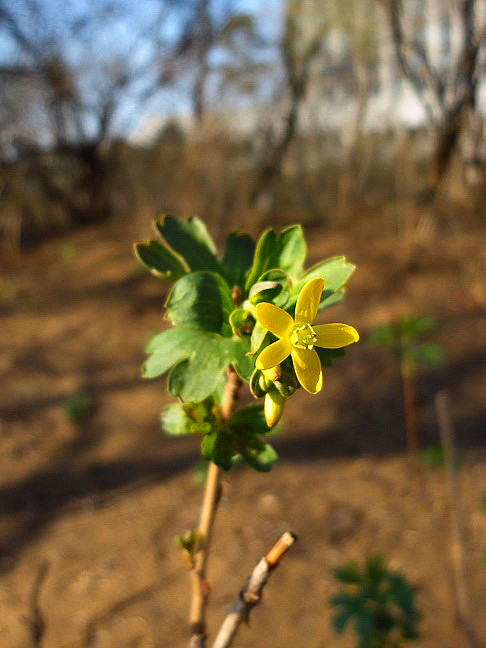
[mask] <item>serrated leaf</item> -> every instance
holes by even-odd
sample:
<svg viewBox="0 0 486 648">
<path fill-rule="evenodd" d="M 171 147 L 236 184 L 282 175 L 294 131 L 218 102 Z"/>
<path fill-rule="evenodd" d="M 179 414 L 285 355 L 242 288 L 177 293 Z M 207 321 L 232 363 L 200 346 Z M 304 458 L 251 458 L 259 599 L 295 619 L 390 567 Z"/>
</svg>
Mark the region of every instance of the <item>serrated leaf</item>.
<svg viewBox="0 0 486 648">
<path fill-rule="evenodd" d="M 152 274 L 163 279 L 174 281 L 188 273 L 188 267 L 176 253 L 165 247 L 157 241 L 153 240 L 145 242 L 135 243 L 134 247 L 135 253 L 140 262 L 147 267 Z"/>
<path fill-rule="evenodd" d="M 222 262 L 223 267 L 222 272 L 230 287 L 237 285 L 244 289 L 246 275 L 252 264 L 255 250 L 255 242 L 249 234 L 238 232 L 231 232 L 226 240 Z"/>
<path fill-rule="evenodd" d="M 221 334 L 227 336 L 232 335 L 231 327 L 229 323 L 229 317 L 234 307 L 230 289 L 225 280 L 218 273 L 206 271 L 198 271 L 185 276 L 175 283 L 169 295 L 166 303 L 167 311 L 166 316 L 175 326 L 202 330 Z"/>
<path fill-rule="evenodd" d="M 210 236 L 204 223 L 196 217 L 190 217 L 186 219 L 175 217 L 170 215 L 166 215 L 160 220 L 156 222 L 156 228 L 166 243 L 182 257 L 192 271 L 205 270 L 220 271 L 221 267 L 216 255 L 216 248 L 214 242 Z"/>
<path fill-rule="evenodd" d="M 212 334 L 207 334 L 204 342 L 197 345 L 192 354 L 186 359 L 176 365 L 170 373 L 168 385 L 170 393 L 174 396 L 184 401 L 202 401 L 217 390 L 227 367 L 240 357 L 244 344 L 242 340 L 225 338 Z"/>
<path fill-rule="evenodd" d="M 149 378 L 153 378 L 161 375 L 167 371 L 173 365 L 195 352 L 199 345 L 204 344 L 208 337 L 214 335 L 207 332 L 188 329 L 172 328 L 158 334 L 150 340 L 145 350 L 152 355 L 144 363 L 142 369 L 142 376 Z"/>
<path fill-rule="evenodd" d="M 154 337 L 147 346 L 147 351 L 152 354 L 143 365 L 143 377 L 151 378 L 159 376 L 176 364 L 169 377 L 169 390 L 175 396 L 185 401 L 202 401 L 210 395 L 219 390 L 224 378 L 224 372 L 227 367 L 246 353 L 248 346 L 244 341 L 236 338 L 226 338 L 214 333 L 192 329 L 179 328 L 175 327 L 161 333 Z"/>
</svg>

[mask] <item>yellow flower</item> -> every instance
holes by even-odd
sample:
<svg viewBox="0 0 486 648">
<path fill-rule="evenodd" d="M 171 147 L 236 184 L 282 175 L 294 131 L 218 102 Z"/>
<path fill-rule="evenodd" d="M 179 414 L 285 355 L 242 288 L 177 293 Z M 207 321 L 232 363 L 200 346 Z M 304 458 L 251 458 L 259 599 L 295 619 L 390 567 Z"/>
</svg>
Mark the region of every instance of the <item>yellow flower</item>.
<svg viewBox="0 0 486 648">
<path fill-rule="evenodd" d="M 340 348 L 358 341 L 359 335 L 353 327 L 339 323 L 312 325 L 317 313 L 324 285 L 323 278 L 313 278 L 304 285 L 298 297 L 295 310 L 295 320 L 285 311 L 271 303 L 263 302 L 256 305 L 256 317 L 261 324 L 279 339 L 265 348 L 259 355 L 256 361 L 256 367 L 261 370 L 268 370 L 278 365 L 291 355 L 296 375 L 301 385 L 311 394 L 318 393 L 322 387 L 322 371 L 320 359 L 313 346 L 317 346 L 329 349 Z"/>
</svg>

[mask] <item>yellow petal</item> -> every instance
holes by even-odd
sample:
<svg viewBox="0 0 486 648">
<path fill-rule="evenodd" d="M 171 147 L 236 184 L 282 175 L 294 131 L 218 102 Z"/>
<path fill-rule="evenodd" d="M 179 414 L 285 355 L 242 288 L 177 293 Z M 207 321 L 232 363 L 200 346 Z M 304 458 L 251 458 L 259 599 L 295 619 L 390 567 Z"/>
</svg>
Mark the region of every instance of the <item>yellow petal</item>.
<svg viewBox="0 0 486 648">
<path fill-rule="evenodd" d="M 324 285 L 324 280 L 317 276 L 306 283 L 300 292 L 297 300 L 295 312 L 295 318 L 296 322 L 302 322 L 312 324 L 317 314 L 318 309 Z"/>
<path fill-rule="evenodd" d="M 256 305 L 256 316 L 258 320 L 265 328 L 278 337 L 282 338 L 288 336 L 294 324 L 293 318 L 285 311 L 271 303 L 263 302 Z"/>
<path fill-rule="evenodd" d="M 312 327 L 317 337 L 315 344 L 317 346 L 329 349 L 340 348 L 358 341 L 359 339 L 359 335 L 355 328 L 346 324 L 336 323 L 328 323 L 330 324 L 316 325 Z"/>
<path fill-rule="evenodd" d="M 256 361 L 256 368 L 262 370 L 269 369 L 278 365 L 286 359 L 290 353 L 292 345 L 287 338 L 282 338 L 266 347 L 259 355 Z"/>
<path fill-rule="evenodd" d="M 313 349 L 310 350 L 293 347 L 291 353 L 295 371 L 298 379 L 303 388 L 308 392 L 312 394 L 318 393 L 322 387 L 322 374 L 321 363 L 317 352 Z"/>
</svg>

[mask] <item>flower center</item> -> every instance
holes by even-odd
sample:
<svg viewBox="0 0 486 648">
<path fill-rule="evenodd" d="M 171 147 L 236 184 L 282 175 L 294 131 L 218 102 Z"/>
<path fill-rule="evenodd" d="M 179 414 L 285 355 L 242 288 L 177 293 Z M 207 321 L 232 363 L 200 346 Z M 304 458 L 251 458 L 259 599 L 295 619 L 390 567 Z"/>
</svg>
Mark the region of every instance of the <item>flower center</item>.
<svg viewBox="0 0 486 648">
<path fill-rule="evenodd" d="M 309 323 L 296 323 L 293 328 L 289 337 L 291 344 L 297 348 L 311 350 L 317 340 L 317 336 Z"/>
</svg>

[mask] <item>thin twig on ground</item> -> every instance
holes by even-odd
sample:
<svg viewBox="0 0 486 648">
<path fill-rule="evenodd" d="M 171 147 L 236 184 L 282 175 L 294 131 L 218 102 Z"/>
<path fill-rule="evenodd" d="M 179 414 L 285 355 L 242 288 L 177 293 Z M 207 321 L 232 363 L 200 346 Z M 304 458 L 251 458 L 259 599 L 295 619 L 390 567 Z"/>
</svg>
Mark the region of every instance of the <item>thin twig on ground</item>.
<svg viewBox="0 0 486 648">
<path fill-rule="evenodd" d="M 46 561 L 40 565 L 34 582 L 29 600 L 29 613 L 25 619 L 31 633 L 31 639 L 33 648 L 41 648 L 46 629 L 46 623 L 45 618 L 41 610 L 39 601 L 41 590 L 45 581 L 49 568 L 49 563 Z"/>
<path fill-rule="evenodd" d="M 279 563 L 281 558 L 294 543 L 297 537 L 292 533 L 286 531 L 265 556 L 261 559 L 252 572 L 248 580 L 224 620 L 212 648 L 229 648 L 242 622 L 247 620 L 251 611 L 259 602 L 264 588 L 272 571 Z"/>
<path fill-rule="evenodd" d="M 208 558 L 213 526 L 218 502 L 221 496 L 220 469 L 214 463 L 210 463 L 208 473 L 198 529 L 198 546 L 194 558 L 192 573 L 192 594 L 189 621 L 191 636 L 189 648 L 205 648 L 207 635 L 206 630 L 206 608 L 209 592 L 209 587 L 206 577 Z M 234 370 L 230 367 L 227 371 L 227 380 L 221 408 L 221 414 L 223 422 L 229 420 L 233 411 L 241 385 L 241 381 Z"/>
<path fill-rule="evenodd" d="M 435 402 L 440 435 L 444 453 L 445 471 L 449 500 L 454 579 L 458 622 L 463 631 L 467 648 L 479 648 L 473 625 L 473 617 L 471 605 L 471 601 L 466 570 L 465 556 L 464 515 L 461 500 L 457 458 L 452 417 L 450 412 L 448 394 L 443 390 L 436 395 Z"/>
</svg>

